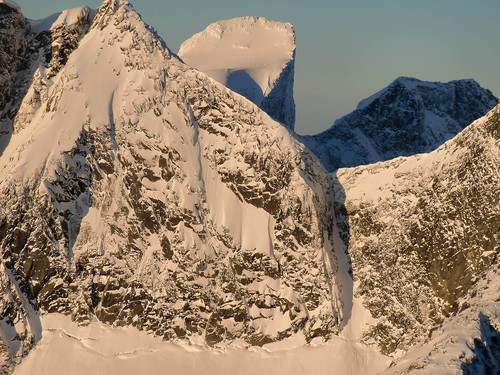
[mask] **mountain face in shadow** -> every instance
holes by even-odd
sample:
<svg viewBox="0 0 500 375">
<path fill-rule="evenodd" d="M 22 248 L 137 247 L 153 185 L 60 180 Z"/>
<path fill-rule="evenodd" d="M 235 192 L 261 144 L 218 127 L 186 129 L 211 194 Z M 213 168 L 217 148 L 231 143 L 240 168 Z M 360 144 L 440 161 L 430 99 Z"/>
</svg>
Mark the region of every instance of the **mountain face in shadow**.
<svg viewBox="0 0 500 375">
<path fill-rule="evenodd" d="M 474 353 L 474 357 L 470 360 L 464 362 L 461 367 L 464 375 L 487 374 L 495 375 L 500 373 L 500 333 L 498 329 L 493 326 L 489 317 L 482 313 L 479 313 L 479 321 L 481 337 L 475 338 L 472 349 Z"/>
<path fill-rule="evenodd" d="M 498 103 L 498 99 L 488 90 L 482 88 L 473 80 L 461 80 L 445 83 L 420 81 L 414 78 L 400 77 L 383 90 L 360 102 L 356 110 L 335 122 L 331 128 L 317 135 L 301 137 L 303 141 L 313 153 L 317 155 L 327 170 L 333 171 L 339 168 L 371 164 L 376 162 L 389 160 L 401 156 L 408 156 L 432 151 L 456 135 L 476 119 L 484 115 Z"/>
</svg>

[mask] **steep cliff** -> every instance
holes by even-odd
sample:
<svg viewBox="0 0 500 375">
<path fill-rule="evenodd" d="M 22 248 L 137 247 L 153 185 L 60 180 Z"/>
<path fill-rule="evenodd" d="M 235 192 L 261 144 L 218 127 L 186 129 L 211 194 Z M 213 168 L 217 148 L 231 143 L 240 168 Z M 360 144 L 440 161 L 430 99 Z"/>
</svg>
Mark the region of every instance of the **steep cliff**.
<svg viewBox="0 0 500 375">
<path fill-rule="evenodd" d="M 431 153 L 360 167 L 339 170 L 337 189 L 337 220 L 346 228 L 343 238 L 347 240 L 352 261 L 355 284 L 355 295 L 361 297 L 364 305 L 376 320 L 366 332 L 365 339 L 376 343 L 387 353 L 401 352 L 422 341 L 447 318 L 455 315 L 469 306 L 468 300 L 476 294 L 474 287 L 478 280 L 484 279 L 487 272 L 498 266 L 500 218 L 500 184 L 498 170 L 500 159 L 499 139 L 500 135 L 500 108 L 498 105 L 484 117 L 476 121 L 456 137 Z"/>
</svg>

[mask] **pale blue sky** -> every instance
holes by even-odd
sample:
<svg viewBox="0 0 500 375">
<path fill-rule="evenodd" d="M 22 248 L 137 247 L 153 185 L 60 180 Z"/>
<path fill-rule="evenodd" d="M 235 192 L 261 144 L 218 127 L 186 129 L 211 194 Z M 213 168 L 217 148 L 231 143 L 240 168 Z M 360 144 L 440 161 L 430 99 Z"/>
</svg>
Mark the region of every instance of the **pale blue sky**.
<svg viewBox="0 0 500 375">
<path fill-rule="evenodd" d="M 293 24 L 296 32 L 297 55 L 295 79 L 295 98 L 297 106 L 296 131 L 300 134 L 312 134 L 326 129 L 338 118 L 354 109 L 359 101 L 383 88 L 399 76 L 412 76 L 423 80 L 440 81 L 467 78 L 473 78 L 496 95 L 500 95 L 500 49 L 498 41 L 500 37 L 500 0 L 309 0 L 254 0 L 250 1 L 210 0 L 157 1 L 147 0 L 130 1 L 147 23 L 154 27 L 173 51 L 177 52 L 182 42 L 215 21 L 248 15 L 264 17 Z M 58 11 L 83 5 L 96 8 L 103 2 L 99 0 L 16 0 L 26 17 L 34 19 L 42 18 Z"/>
</svg>

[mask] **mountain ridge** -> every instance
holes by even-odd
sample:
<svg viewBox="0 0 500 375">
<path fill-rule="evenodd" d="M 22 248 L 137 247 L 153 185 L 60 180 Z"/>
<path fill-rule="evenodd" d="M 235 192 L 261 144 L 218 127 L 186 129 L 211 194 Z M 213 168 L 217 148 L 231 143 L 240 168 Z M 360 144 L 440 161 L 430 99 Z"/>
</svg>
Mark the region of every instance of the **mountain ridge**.
<svg viewBox="0 0 500 375">
<path fill-rule="evenodd" d="M 497 104 L 498 100 L 489 90 L 481 88 L 476 81 L 469 79 L 451 81 L 446 83 L 421 81 L 415 78 L 399 77 L 384 89 L 361 101 L 353 112 L 335 121 L 332 127 L 319 134 L 301 137 L 302 141 L 314 152 L 330 172 L 343 167 L 352 167 L 390 160 L 399 156 L 408 156 L 421 153 L 431 152 L 456 135 L 476 119 L 483 116 Z"/>
<path fill-rule="evenodd" d="M 169 340 L 201 339 L 209 346 L 235 341 L 258 346 L 296 336 L 305 341 L 330 339 L 343 325 L 348 286 L 352 282 L 345 266 L 345 254 L 333 248 L 328 177 L 319 164 L 291 134 L 252 103 L 182 63 L 168 51 L 127 2 L 106 1 L 96 13 L 84 36 L 68 49 L 68 59 L 58 60 L 52 75 L 44 75 L 53 60 L 33 60 L 35 74 L 44 84 L 44 91 L 33 100 L 40 81 L 34 80 L 18 111 L 12 137 L 0 160 L 2 278 L 10 281 L 3 284 L 2 332 L 12 364 L 19 360 L 40 340 L 39 313 L 64 313 L 83 325 L 95 319 L 116 326 L 131 325 Z"/>
</svg>

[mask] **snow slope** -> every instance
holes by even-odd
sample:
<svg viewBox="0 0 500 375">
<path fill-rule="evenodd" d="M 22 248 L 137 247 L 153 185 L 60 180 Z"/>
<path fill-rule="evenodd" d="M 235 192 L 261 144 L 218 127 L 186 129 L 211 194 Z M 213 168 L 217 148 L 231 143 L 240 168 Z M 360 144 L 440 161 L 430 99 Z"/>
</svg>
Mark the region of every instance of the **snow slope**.
<svg viewBox="0 0 500 375">
<path fill-rule="evenodd" d="M 234 19 L 221 21 L 211 24 L 203 31 L 195 35 L 183 43 L 178 54 L 185 62 L 225 85 L 232 90 L 246 97 L 260 107 L 276 120 L 293 130 L 295 121 L 295 106 L 293 96 L 294 64 L 295 48 L 295 35 L 291 24 L 271 21 L 261 17 L 242 17 Z"/>
<path fill-rule="evenodd" d="M 167 368 L 169 373 L 180 375 L 202 374 L 261 374 L 272 373 L 277 375 L 294 374 L 320 374 L 330 373 L 332 369 L 343 374 L 376 374 L 387 367 L 388 359 L 378 354 L 375 350 L 358 343 L 350 343 L 338 338 L 333 339 L 330 343 L 317 346 L 304 346 L 299 342 L 287 343 L 280 348 L 265 347 L 248 350 L 234 346 L 216 350 L 197 345 L 166 343 L 159 339 L 131 327 L 115 328 L 97 322 L 85 327 L 79 327 L 64 315 L 51 314 L 43 318 L 42 323 L 45 328 L 42 340 L 31 354 L 15 370 L 14 375 L 68 374 L 119 374 L 123 375 L 144 373 L 151 374 L 164 374 Z"/>
<path fill-rule="evenodd" d="M 498 100 L 490 91 L 482 88 L 473 80 L 459 80 L 446 83 L 421 81 L 414 78 L 400 77 L 383 90 L 360 102 L 356 110 L 336 121 L 330 129 L 316 135 L 301 137 L 308 148 L 318 156 L 326 168 L 331 171 L 344 167 L 352 167 L 384 161 L 401 156 L 409 156 L 434 150 L 457 134 L 476 119 L 484 115 L 497 104 Z"/>
</svg>

